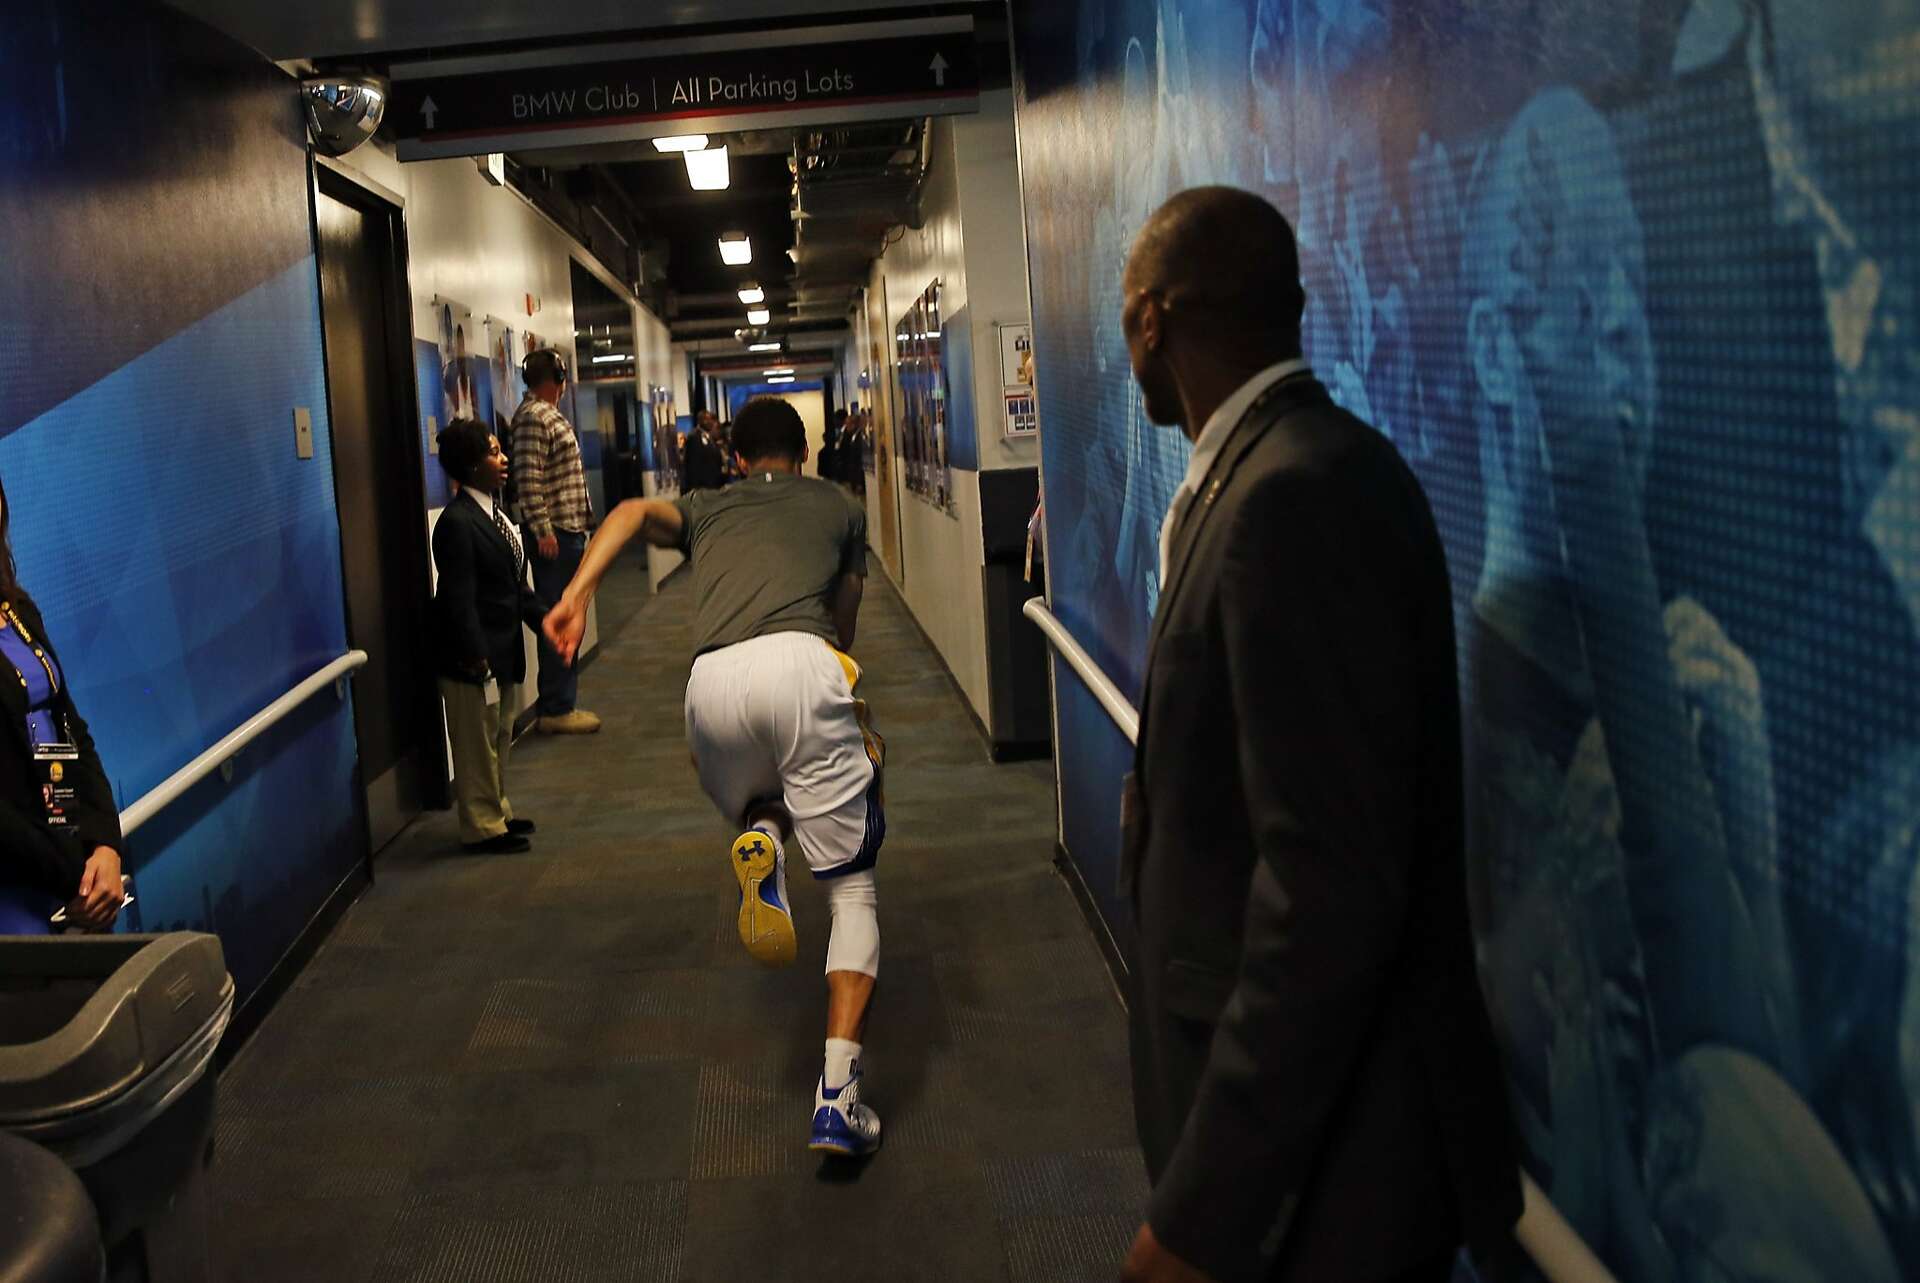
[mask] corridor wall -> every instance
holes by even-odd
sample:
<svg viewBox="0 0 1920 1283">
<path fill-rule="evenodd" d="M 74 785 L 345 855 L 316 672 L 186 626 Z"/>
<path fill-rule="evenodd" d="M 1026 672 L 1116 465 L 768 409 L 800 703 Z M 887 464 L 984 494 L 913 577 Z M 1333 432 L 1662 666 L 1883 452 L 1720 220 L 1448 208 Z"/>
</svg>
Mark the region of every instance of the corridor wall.
<svg viewBox="0 0 1920 1283">
<path fill-rule="evenodd" d="M 1035 466 L 1038 452 L 1035 441 L 1004 438 L 1000 426 L 1001 388 L 995 323 L 1027 320 L 1025 261 L 1010 92 L 984 91 L 978 114 L 934 119 L 929 170 L 922 197 L 922 227 L 901 229 L 872 268 L 867 295 L 867 367 L 872 385 L 854 396 L 875 411 L 889 448 L 883 452 L 886 470 L 867 486 L 868 527 L 877 565 L 894 579 L 920 627 L 938 651 L 979 722 L 994 736 L 1007 730 L 995 725 L 983 567 L 982 471 Z M 943 336 L 950 502 L 943 506 L 909 490 L 901 441 L 905 416 L 894 330 L 918 296 L 937 279 Z"/>
<path fill-rule="evenodd" d="M 1920 947 L 1920 329 L 1920 3 L 1830 6 L 1811 0 L 1608 0 L 1585 6 L 1383 0 L 1083 0 L 1013 5 L 1052 607 L 1122 688 L 1137 694 L 1156 594 L 1156 532 L 1188 457 L 1183 437 L 1146 421 L 1119 330 L 1120 271 L 1134 231 L 1176 189 L 1217 181 L 1268 195 L 1298 228 L 1307 300 L 1305 351 L 1336 398 L 1391 438 L 1425 482 L 1452 562 L 1467 729 L 1471 883 L 1483 982 L 1503 1045 L 1531 1173 L 1621 1280 L 1896 1279 L 1920 1275 Z M 1062 839 L 1122 939 L 1132 930 L 1113 888 L 1119 784 L 1130 750 L 1065 668 L 1057 670 Z"/>
<path fill-rule="evenodd" d="M 20 6 L 0 44 L 0 242 L 7 246 L 0 305 L 11 322 L 0 341 L 0 460 L 22 584 L 40 605 L 123 808 L 260 708 L 347 649 L 303 123 L 294 81 L 249 51 L 166 8 L 110 0 L 65 0 Z M 214 775 L 132 836 L 127 864 L 140 889 L 127 928 L 217 930 L 244 999 L 365 853 L 351 705 L 324 694 L 240 755 L 231 784 Z M 312 412 L 314 458 L 295 456 L 294 408 Z"/>
</svg>

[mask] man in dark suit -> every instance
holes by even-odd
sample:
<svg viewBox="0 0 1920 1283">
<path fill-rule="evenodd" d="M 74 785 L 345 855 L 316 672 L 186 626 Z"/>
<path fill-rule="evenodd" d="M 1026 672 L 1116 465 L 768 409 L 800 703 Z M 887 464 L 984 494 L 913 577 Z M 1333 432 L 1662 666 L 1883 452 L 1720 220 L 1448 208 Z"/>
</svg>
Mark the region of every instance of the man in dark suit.
<svg viewBox="0 0 1920 1283">
<path fill-rule="evenodd" d="M 1139 233 L 1125 275 L 1123 325 L 1149 417 L 1184 430 L 1196 450 L 1162 532 L 1162 590 L 1151 637 L 1135 767 L 1125 789 L 1123 880 L 1138 917 L 1131 1014 L 1137 1126 L 1154 1189 L 1122 1277 L 1130 1281 L 1441 1283 L 1463 1239 L 1479 1250 L 1499 1245 L 1520 1213 L 1516 1148 L 1491 1031 L 1477 983 L 1465 887 L 1460 722 L 1449 587 L 1442 548 L 1421 486 L 1384 436 L 1335 406 L 1301 360 L 1299 267 L 1291 227 L 1267 201 L 1230 188 L 1198 188 L 1171 198 Z"/>
<path fill-rule="evenodd" d="M 695 431 L 687 436 L 683 459 L 683 490 L 687 492 L 702 489 L 721 489 L 725 481 L 725 468 L 722 448 L 718 439 L 715 419 L 711 412 L 703 410 L 697 414 Z"/>
</svg>

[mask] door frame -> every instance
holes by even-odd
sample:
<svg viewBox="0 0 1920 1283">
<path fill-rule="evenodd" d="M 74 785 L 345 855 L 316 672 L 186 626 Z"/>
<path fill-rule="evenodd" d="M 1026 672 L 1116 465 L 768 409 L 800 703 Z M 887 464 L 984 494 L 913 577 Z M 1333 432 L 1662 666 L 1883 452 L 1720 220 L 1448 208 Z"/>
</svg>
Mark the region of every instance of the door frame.
<svg viewBox="0 0 1920 1283">
<path fill-rule="evenodd" d="M 405 559 L 393 570 L 412 590 L 405 596 L 414 606 L 403 619 L 388 621 L 389 634 L 413 638 L 412 672 L 428 675 L 432 670 L 427 644 L 432 579 L 428 536 L 428 518 L 423 481 L 425 462 L 419 436 L 420 415 L 414 367 L 414 335 L 404 198 L 346 165 L 309 151 L 309 215 L 315 255 L 317 301 L 325 334 L 325 299 L 319 288 L 321 267 L 317 201 L 323 195 L 359 210 L 389 228 L 391 240 L 380 256 L 386 302 L 386 373 L 389 402 L 408 427 L 392 442 L 392 461 L 416 482 L 406 488 L 406 510 L 398 517 L 418 535 L 398 550 Z M 422 732 L 417 759 L 422 777 L 415 782 L 423 807 L 442 809 L 450 803 L 446 749 L 437 684 L 423 680 L 417 684 L 415 714 Z M 356 744 L 357 800 L 368 837 L 368 860 L 377 852 L 373 842 L 373 816 L 368 812 L 371 781 L 365 778 Z M 351 631 L 352 621 L 345 580 L 345 533 L 342 529 L 342 610 Z M 335 421 L 331 369 L 326 369 L 329 431 Z M 322 341 L 323 370 L 328 358 Z M 335 471 L 336 509 L 339 479 Z"/>
</svg>

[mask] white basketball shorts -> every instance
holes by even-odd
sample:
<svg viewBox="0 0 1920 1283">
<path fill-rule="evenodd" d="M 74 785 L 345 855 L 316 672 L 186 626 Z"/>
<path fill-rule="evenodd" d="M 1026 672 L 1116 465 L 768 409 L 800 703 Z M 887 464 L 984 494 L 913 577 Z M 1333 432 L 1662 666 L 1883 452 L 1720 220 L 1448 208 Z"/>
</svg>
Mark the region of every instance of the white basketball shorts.
<svg viewBox="0 0 1920 1283">
<path fill-rule="evenodd" d="M 820 636 L 783 631 L 708 652 L 695 660 L 685 694 L 686 733 L 703 789 L 730 824 L 744 825 L 749 808 L 761 801 L 779 801 L 791 816 L 800 846 L 815 877 L 827 879 L 873 868 L 885 835 L 882 783 L 885 744 L 870 726 L 865 702 L 854 695 L 862 672 L 857 664 Z"/>
</svg>

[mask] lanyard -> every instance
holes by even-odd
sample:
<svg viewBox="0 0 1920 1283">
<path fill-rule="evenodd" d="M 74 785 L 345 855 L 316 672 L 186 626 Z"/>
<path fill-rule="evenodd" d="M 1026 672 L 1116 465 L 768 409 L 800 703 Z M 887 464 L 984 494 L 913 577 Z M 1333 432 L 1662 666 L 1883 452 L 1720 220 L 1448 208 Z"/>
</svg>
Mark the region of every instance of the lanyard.
<svg viewBox="0 0 1920 1283">
<path fill-rule="evenodd" d="M 51 688 L 57 693 L 60 685 L 59 678 L 42 646 L 36 644 L 33 637 L 23 624 L 9 602 L 0 602 L 0 615 L 4 615 L 6 621 L 28 646 L 32 647 L 37 658 L 45 671 Z M 25 683 L 24 674 L 21 682 Z"/>
</svg>

